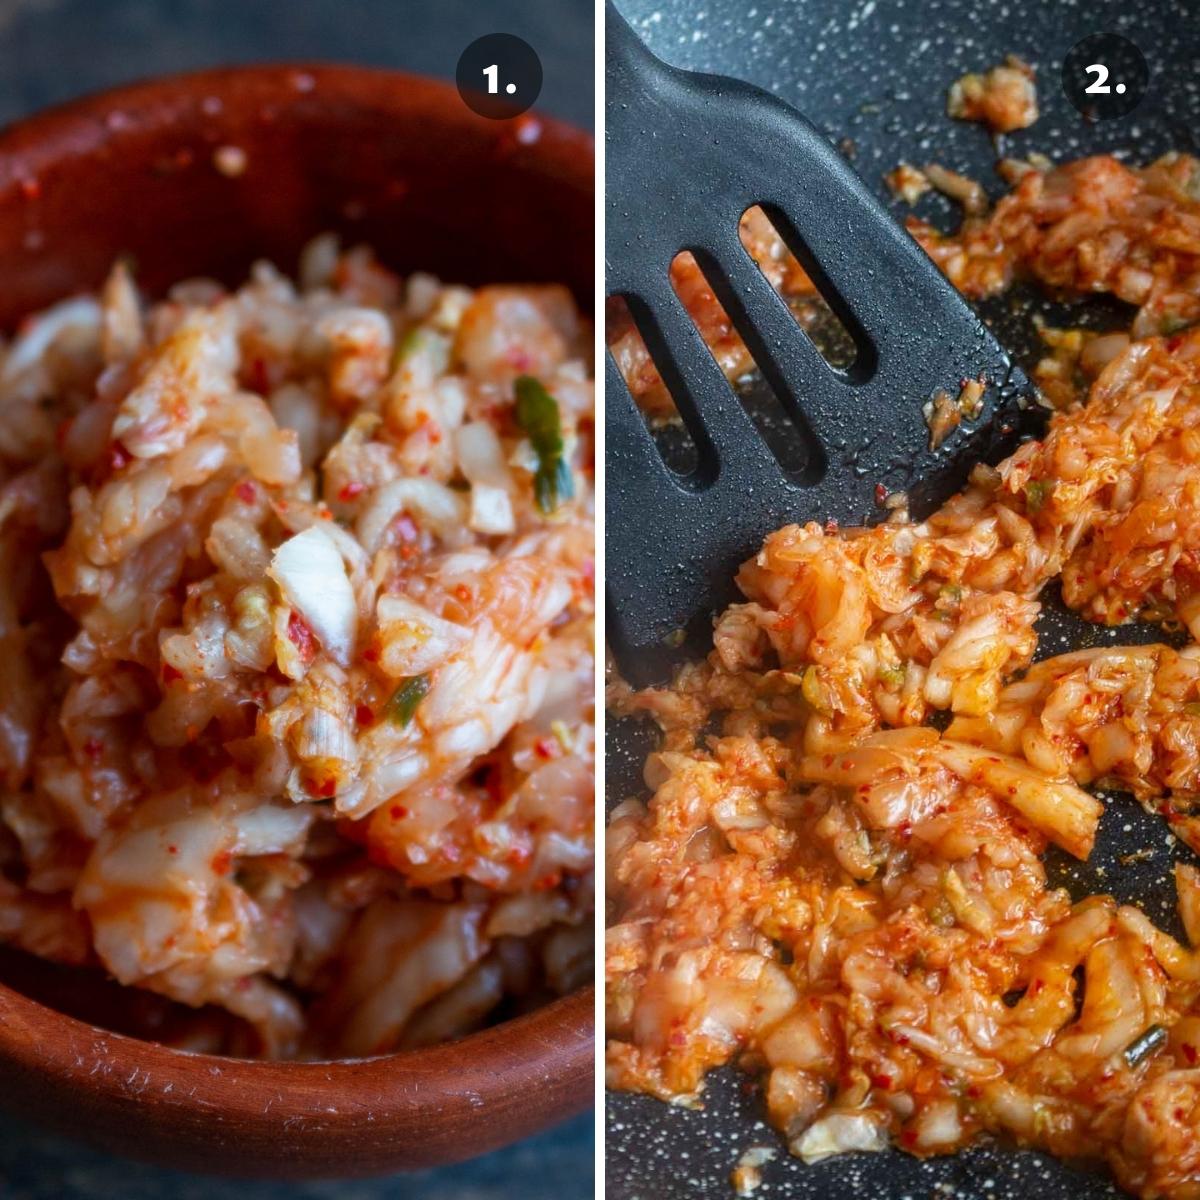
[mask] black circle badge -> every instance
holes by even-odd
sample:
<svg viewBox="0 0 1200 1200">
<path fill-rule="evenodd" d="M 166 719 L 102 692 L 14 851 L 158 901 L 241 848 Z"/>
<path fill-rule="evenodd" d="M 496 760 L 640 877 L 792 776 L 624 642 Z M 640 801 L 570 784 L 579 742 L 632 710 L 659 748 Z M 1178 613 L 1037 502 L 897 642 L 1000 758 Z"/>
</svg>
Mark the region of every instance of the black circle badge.
<svg viewBox="0 0 1200 1200">
<path fill-rule="evenodd" d="M 457 64 L 456 83 L 462 100 L 477 114 L 492 119 L 509 119 L 520 115 L 535 103 L 540 93 L 543 77 L 542 66 L 537 54 L 527 42 L 511 34 L 497 33 L 480 37 L 465 48 Z"/>
<path fill-rule="evenodd" d="M 1064 59 L 1062 70 L 1062 86 L 1067 97 L 1077 110 L 1089 120 L 1108 120 L 1123 117 L 1132 112 L 1144 97 L 1149 83 L 1149 67 L 1143 54 L 1133 42 L 1116 33 L 1102 32 L 1088 36 L 1073 46 Z"/>
</svg>

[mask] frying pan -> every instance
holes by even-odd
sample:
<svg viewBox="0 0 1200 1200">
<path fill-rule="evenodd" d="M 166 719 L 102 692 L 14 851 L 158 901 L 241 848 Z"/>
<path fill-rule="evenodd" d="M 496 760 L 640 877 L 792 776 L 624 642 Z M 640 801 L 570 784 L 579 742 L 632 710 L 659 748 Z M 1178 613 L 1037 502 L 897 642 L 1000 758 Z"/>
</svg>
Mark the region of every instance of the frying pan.
<svg viewBox="0 0 1200 1200">
<path fill-rule="evenodd" d="M 995 65 L 1011 52 L 1037 65 L 1041 118 L 1032 128 L 1005 138 L 1006 154 L 1047 153 L 1055 162 L 1110 152 L 1140 165 L 1171 149 L 1197 154 L 1195 130 L 1200 129 L 1200 27 L 1192 0 L 1002 0 L 618 0 L 623 13 L 653 52 L 677 66 L 745 78 L 794 104 L 846 152 L 865 181 L 891 202 L 881 177 L 899 161 L 940 163 L 980 180 L 994 197 L 1004 188 L 993 171 L 996 151 L 983 127 L 949 120 L 945 114 L 945 91 L 962 73 Z M 607 1103 L 607 1194 L 615 1200 L 677 1200 L 733 1196 L 729 1176 L 741 1152 L 757 1144 L 774 1147 L 778 1157 L 763 1168 L 762 1197 L 784 1194 L 795 1200 L 855 1200 L 868 1193 L 882 1200 L 952 1196 L 965 1200 L 1024 1200 L 1031 1196 L 1095 1200 L 1122 1195 L 1103 1171 L 993 1142 L 956 1155 L 921 1161 L 899 1151 L 843 1156 L 808 1166 L 788 1156 L 781 1137 L 765 1123 L 765 1108 L 751 1077 L 734 1068 L 710 1074 L 702 1112 L 673 1108 L 644 1096 L 610 1092 Z M 1066 886 L 1076 897 L 1102 891 L 1143 908 L 1152 919 L 1178 936 L 1172 866 L 1177 857 L 1194 858 L 1128 796 L 1110 794 L 1092 857 L 1081 865 L 1052 849 L 1046 860 L 1052 886 Z M 1126 118 L 1088 124 L 1060 90 L 1059 69 L 1065 53 L 1084 36 L 1103 30 L 1117 31 L 1137 43 L 1152 69 L 1149 90 L 1138 108 Z M 1030 317 L 1038 311 L 1050 322 L 1105 328 L 1128 325 L 1128 309 L 1107 299 L 1065 306 L 1021 289 L 980 306 L 986 318 L 1027 371 L 1040 354 Z M 1049 589 L 1038 630 L 1040 658 L 1085 646 L 1170 640 L 1153 624 L 1107 629 L 1082 622 L 1064 609 Z M 608 721 L 606 782 L 609 804 L 644 792 L 640 768 L 655 736 L 644 723 Z M 926 197 L 914 211 L 947 229 L 958 215 L 938 197 Z M 824 519 L 825 513 L 796 511 L 794 520 Z M 1132 851 L 1149 851 L 1148 857 L 1122 862 Z"/>
</svg>

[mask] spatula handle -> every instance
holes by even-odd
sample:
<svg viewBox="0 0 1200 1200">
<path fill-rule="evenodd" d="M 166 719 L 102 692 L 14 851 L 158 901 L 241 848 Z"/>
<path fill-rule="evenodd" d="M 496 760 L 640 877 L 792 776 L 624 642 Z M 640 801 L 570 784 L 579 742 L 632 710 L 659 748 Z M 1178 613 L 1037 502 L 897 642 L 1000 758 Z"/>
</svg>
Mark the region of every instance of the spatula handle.
<svg viewBox="0 0 1200 1200">
<path fill-rule="evenodd" d="M 628 23 L 620 14 L 611 0 L 606 0 L 605 8 L 606 66 L 606 119 L 611 120 L 615 110 L 626 109 L 635 97 L 635 92 L 644 91 L 651 74 L 660 70 L 660 64 L 644 45 Z"/>
</svg>

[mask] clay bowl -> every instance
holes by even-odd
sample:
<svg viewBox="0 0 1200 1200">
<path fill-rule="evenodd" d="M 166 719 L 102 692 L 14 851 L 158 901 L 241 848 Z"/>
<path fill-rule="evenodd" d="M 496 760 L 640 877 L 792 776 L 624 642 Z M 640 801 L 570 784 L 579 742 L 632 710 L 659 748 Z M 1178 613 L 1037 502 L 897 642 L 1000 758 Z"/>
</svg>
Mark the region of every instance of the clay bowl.
<svg viewBox="0 0 1200 1200">
<path fill-rule="evenodd" d="M 140 284 L 151 293 L 193 273 L 238 282 L 253 259 L 265 256 L 290 270 L 305 239 L 328 228 L 373 245 L 388 264 L 402 270 L 420 267 L 457 281 L 556 280 L 568 282 L 588 309 L 593 295 L 593 151 L 590 137 L 541 117 L 495 122 L 473 116 L 452 87 L 405 75 L 342 66 L 236 67 L 125 87 L 35 116 L 0 133 L 0 323 L 9 328 L 32 310 L 100 283 L 115 256 L 132 255 Z M 31 997 L 51 995 L 28 982 L 39 974 L 8 959 L 0 990 L 0 1097 L 22 1114 L 117 1152 L 184 1169 L 291 1178 L 374 1174 L 461 1160 L 526 1135 L 585 1108 L 593 1096 L 593 989 L 588 989 L 449 1045 L 358 1061 L 267 1063 L 184 1053 L 117 1032 L 111 993 L 89 1010 L 88 993 L 105 994 L 86 977 L 57 985 L 76 1018 Z M 214 165 L 214 150 L 228 144 L 245 151 L 246 169 L 232 178 Z"/>
</svg>

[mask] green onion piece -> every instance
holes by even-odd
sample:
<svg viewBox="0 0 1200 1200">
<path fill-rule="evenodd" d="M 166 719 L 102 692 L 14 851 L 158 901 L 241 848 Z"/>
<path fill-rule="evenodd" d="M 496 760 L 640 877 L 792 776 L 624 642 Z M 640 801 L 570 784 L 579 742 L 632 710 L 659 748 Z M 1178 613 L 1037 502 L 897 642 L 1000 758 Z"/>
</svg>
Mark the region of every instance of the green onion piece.
<svg viewBox="0 0 1200 1200">
<path fill-rule="evenodd" d="M 401 337 L 394 355 L 393 369 L 398 369 L 407 365 L 420 356 L 425 356 L 429 361 L 429 368 L 433 375 L 441 373 L 445 368 L 449 359 L 449 340 L 428 327 L 418 325 L 411 328 Z"/>
<path fill-rule="evenodd" d="M 1027 508 L 1030 513 L 1036 513 L 1041 509 L 1054 486 L 1053 482 L 1048 480 L 1029 482 L 1025 488 Z"/>
<path fill-rule="evenodd" d="M 801 685 L 801 692 L 803 697 L 814 710 L 823 715 L 830 715 L 832 710 L 829 704 L 829 700 L 822 685 L 822 681 L 817 665 L 810 665 L 804 672 Z"/>
<path fill-rule="evenodd" d="M 1186 318 L 1175 315 L 1170 315 L 1162 317 L 1160 325 L 1160 332 L 1164 335 L 1171 335 L 1182 331 L 1190 327 L 1194 322 Z"/>
<path fill-rule="evenodd" d="M 405 679 L 395 691 L 384 707 L 384 714 L 387 720 L 403 728 L 411 721 L 420 703 L 430 691 L 430 681 L 428 675 L 423 674 Z"/>
<path fill-rule="evenodd" d="M 399 366 L 419 351 L 426 340 L 426 332 L 419 325 L 407 330 L 398 343 L 395 355 L 395 365 Z"/>
<path fill-rule="evenodd" d="M 1167 1039 L 1167 1030 L 1160 1024 L 1152 1024 L 1123 1050 L 1123 1056 L 1127 1065 L 1131 1068 L 1137 1067 L 1140 1063 L 1164 1044 Z"/>
<path fill-rule="evenodd" d="M 536 378 L 521 375 L 515 382 L 517 423 L 527 435 L 538 458 L 539 466 L 534 479 L 535 498 L 540 511 L 549 514 L 556 510 L 561 502 L 572 497 L 574 493 L 573 477 L 563 456 L 564 446 L 558 402 Z"/>
</svg>

